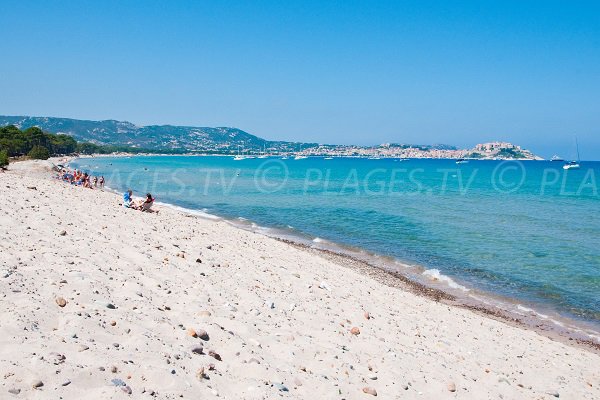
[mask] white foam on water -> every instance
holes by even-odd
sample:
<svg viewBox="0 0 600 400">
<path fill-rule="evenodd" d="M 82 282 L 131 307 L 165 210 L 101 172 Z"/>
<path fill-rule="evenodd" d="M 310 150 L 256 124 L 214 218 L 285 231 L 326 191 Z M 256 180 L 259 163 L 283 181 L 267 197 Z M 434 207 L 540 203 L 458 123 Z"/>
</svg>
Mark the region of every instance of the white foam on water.
<svg viewBox="0 0 600 400">
<path fill-rule="evenodd" d="M 469 291 L 469 289 L 457 283 L 449 277 L 440 273 L 439 269 L 428 269 L 421 274 L 432 280 L 446 283 L 449 287 L 467 292 Z"/>
<path fill-rule="evenodd" d="M 522 306 L 523 305 L 518 304 L 517 307 L 518 310 L 525 312 L 534 312 L 534 310 L 530 308 Z"/>
<path fill-rule="evenodd" d="M 205 212 L 206 209 L 200 210 L 190 209 L 178 206 L 168 203 L 156 202 L 157 205 L 163 206 L 177 211 L 196 216 L 206 219 L 213 220 L 217 221 L 223 219 L 215 215 Z"/>
<path fill-rule="evenodd" d="M 324 243 L 325 241 L 325 240 L 318 237 L 315 237 L 312 241 L 316 243 Z"/>
</svg>

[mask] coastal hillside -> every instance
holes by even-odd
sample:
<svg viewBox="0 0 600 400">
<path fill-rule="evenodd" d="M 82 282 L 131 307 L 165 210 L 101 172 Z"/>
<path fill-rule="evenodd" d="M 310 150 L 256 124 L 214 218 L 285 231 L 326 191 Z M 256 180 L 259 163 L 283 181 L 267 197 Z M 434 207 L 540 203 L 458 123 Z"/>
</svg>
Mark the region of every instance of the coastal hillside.
<svg viewBox="0 0 600 400">
<path fill-rule="evenodd" d="M 138 126 L 126 121 L 106 120 L 101 121 L 81 120 L 65 118 L 17 116 L 0 116 L 0 126 L 13 125 L 21 129 L 36 126 L 48 132 L 70 135 L 78 141 L 104 145 L 115 145 L 135 147 L 149 149 L 173 149 L 193 151 L 217 151 L 222 150 L 227 151 L 231 149 L 237 150 L 238 146 L 249 149 L 262 149 L 269 142 L 236 128 L 218 127 L 194 127 L 163 125 Z"/>
<path fill-rule="evenodd" d="M 270 141 L 236 128 L 224 127 L 199 127 L 164 125 L 139 126 L 126 121 L 107 120 L 97 121 L 50 117 L 12 116 L 0 116 L 0 126 L 13 125 L 20 129 L 38 127 L 47 132 L 70 135 L 79 142 L 91 143 L 99 145 L 123 146 L 154 151 L 210 152 L 230 154 L 240 152 L 258 153 L 265 152 L 274 154 L 281 153 L 296 153 L 308 155 L 321 155 L 367 157 L 446 158 L 507 159 L 541 159 L 531 152 L 511 143 L 499 142 L 480 144 L 471 149 L 459 149 L 453 146 L 443 144 L 433 145 L 423 145 L 390 143 L 377 146 L 363 146 L 289 142 L 285 141 Z"/>
</svg>

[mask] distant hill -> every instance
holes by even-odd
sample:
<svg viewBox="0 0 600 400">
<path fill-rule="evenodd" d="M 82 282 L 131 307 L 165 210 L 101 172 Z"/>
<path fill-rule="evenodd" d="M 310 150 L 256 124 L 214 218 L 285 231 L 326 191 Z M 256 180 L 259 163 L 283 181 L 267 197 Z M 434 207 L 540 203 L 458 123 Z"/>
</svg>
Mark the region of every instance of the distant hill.
<svg viewBox="0 0 600 400">
<path fill-rule="evenodd" d="M 138 126 L 126 121 L 107 120 L 97 121 L 49 117 L 9 116 L 0 116 L 0 126 L 14 125 L 21 129 L 36 126 L 47 132 L 70 135 L 78 141 L 104 145 L 126 146 L 157 151 L 164 150 L 175 150 L 189 152 L 206 152 L 235 153 L 241 150 L 251 152 L 285 153 L 298 152 L 309 155 L 323 154 L 357 156 L 459 158 L 464 157 L 477 158 L 530 159 L 539 158 L 532 153 L 509 143 L 496 142 L 478 145 L 471 149 L 462 150 L 450 145 L 441 144 L 435 145 L 385 144 L 377 146 L 327 145 L 312 143 L 304 143 L 266 140 L 239 129 L 227 127 L 198 127 L 163 125 Z"/>
<path fill-rule="evenodd" d="M 95 121 L 48 117 L 8 116 L 0 116 L 0 126 L 9 125 L 14 125 L 23 130 L 34 125 L 45 131 L 70 135 L 78 141 L 109 145 L 123 145 L 151 149 L 181 149 L 191 151 L 214 151 L 236 149 L 240 146 L 247 149 L 262 149 L 272 143 L 263 139 L 236 128 L 218 127 L 214 128 L 206 127 L 195 127 L 164 125 L 137 126 L 129 122 L 112 120 Z"/>
</svg>

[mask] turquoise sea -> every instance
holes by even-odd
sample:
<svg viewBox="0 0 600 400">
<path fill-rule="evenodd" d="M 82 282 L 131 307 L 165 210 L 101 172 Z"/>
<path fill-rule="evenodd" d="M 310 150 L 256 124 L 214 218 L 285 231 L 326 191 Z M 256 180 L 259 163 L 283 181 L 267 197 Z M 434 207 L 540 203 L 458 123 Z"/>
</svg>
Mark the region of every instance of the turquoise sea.
<svg viewBox="0 0 600 400">
<path fill-rule="evenodd" d="M 329 160 L 312 157 L 300 160 L 275 158 L 235 160 L 231 157 L 203 156 L 89 157 L 77 160 L 70 165 L 106 178 L 108 187 L 120 191 L 131 188 L 138 197 L 150 192 L 161 202 L 228 219 L 243 227 L 294 239 L 320 247 L 331 247 L 369 256 L 390 268 L 402 268 L 422 277 L 423 281 L 466 293 L 489 293 L 511 302 L 522 312 L 536 311 L 543 316 L 564 316 L 600 329 L 600 162 L 582 162 L 581 169 L 564 171 L 560 162 L 540 161 L 472 161 L 459 165 L 453 160 L 417 160 L 338 158 Z"/>
</svg>

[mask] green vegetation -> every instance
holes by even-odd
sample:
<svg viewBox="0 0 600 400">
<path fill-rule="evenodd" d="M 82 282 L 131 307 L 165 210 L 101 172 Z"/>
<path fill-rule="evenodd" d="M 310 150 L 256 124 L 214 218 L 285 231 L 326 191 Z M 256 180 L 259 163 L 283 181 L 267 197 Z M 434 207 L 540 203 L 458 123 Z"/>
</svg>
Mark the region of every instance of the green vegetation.
<svg viewBox="0 0 600 400">
<path fill-rule="evenodd" d="M 465 158 L 478 159 L 483 158 L 483 155 L 479 153 L 475 152 L 471 152 L 466 155 Z"/>
<path fill-rule="evenodd" d="M 31 127 L 22 131 L 13 125 L 0 127 L 0 154 L 6 154 L 7 162 L 3 165 L 8 165 L 8 157 L 18 157 L 27 156 L 34 159 L 47 159 L 51 156 L 74 154 L 109 154 L 117 152 L 134 153 L 134 154 L 145 153 L 160 153 L 181 154 L 183 151 L 167 150 L 151 150 L 124 146 L 104 145 L 99 145 L 91 143 L 79 142 L 69 135 L 55 134 L 44 132 L 39 127 Z M 2 166 L 2 156 L 0 155 L 0 166 Z"/>
<path fill-rule="evenodd" d="M 72 137 L 65 135 L 56 135 L 44 132 L 35 126 L 22 131 L 12 125 L 3 127 L 0 127 L 0 150 L 6 152 L 9 157 L 14 157 L 23 156 L 32 153 L 35 147 L 33 154 L 39 157 L 43 156 L 47 153 L 49 155 L 70 154 L 76 151 L 77 143 Z"/>
<path fill-rule="evenodd" d="M 0 151 L 0 168 L 6 167 L 9 163 L 9 158 L 8 154 L 5 150 L 1 150 L 3 151 Z"/>
<path fill-rule="evenodd" d="M 497 154 L 498 157 L 510 159 L 513 158 L 517 159 L 520 158 L 526 158 L 525 154 L 515 149 L 506 148 L 502 148 Z"/>
<path fill-rule="evenodd" d="M 35 145 L 28 154 L 28 157 L 31 159 L 43 160 L 47 160 L 50 156 L 49 150 L 45 147 L 43 146 Z"/>
</svg>

